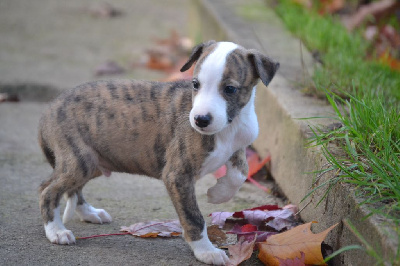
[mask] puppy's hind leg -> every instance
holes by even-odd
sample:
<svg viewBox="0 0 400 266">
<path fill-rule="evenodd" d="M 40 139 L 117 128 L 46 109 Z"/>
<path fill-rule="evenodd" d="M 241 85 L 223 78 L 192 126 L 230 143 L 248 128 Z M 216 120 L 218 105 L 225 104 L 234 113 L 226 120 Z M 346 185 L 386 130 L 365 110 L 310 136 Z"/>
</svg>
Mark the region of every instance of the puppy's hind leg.
<svg viewBox="0 0 400 266">
<path fill-rule="evenodd" d="M 63 216 L 63 220 L 62 220 L 64 224 L 71 220 L 73 217 L 76 210 L 78 198 L 75 192 L 71 193 L 73 194 L 64 194 L 64 197 L 67 203 L 66 204 L 66 205 Z"/>
<path fill-rule="evenodd" d="M 64 225 L 61 220 L 60 213 L 60 208 L 59 204 L 61 196 L 65 193 L 67 188 L 70 181 L 66 175 L 55 169 L 53 172 L 49 181 L 52 181 L 46 183 L 46 186 L 42 186 L 41 190 L 40 199 L 40 206 L 42 217 L 44 221 L 44 225 L 46 236 L 50 242 L 58 244 L 71 244 L 75 243 L 75 238 L 71 231 L 66 229 Z"/>
<path fill-rule="evenodd" d="M 103 209 L 97 209 L 92 206 L 85 201 L 82 191 L 85 184 L 89 179 L 84 180 L 85 183 L 76 189 L 73 190 L 68 193 L 64 194 L 65 198 L 67 202 L 63 217 L 63 222 L 65 223 L 69 221 L 73 216 L 76 212 L 82 221 L 100 224 L 105 223 L 111 222 L 112 220 L 111 216 Z M 100 170 L 95 170 L 93 175 L 90 179 L 100 176 L 104 172 Z"/>
<path fill-rule="evenodd" d="M 83 196 L 82 192 L 82 188 L 80 188 L 75 195 L 77 202 L 76 212 L 82 221 L 100 224 L 104 223 L 108 223 L 112 221 L 112 217 L 103 209 L 97 209 L 92 206 L 86 202 Z"/>
</svg>

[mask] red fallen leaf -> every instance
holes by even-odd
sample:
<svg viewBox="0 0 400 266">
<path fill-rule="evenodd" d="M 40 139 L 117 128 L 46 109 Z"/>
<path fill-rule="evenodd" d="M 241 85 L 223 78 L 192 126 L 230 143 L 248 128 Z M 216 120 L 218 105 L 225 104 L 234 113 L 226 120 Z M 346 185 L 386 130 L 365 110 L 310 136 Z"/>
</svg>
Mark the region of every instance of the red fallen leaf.
<svg viewBox="0 0 400 266">
<path fill-rule="evenodd" d="M 191 79 L 193 73 L 193 69 L 186 71 L 183 74 L 179 71 L 182 65 L 187 61 L 189 52 L 191 51 L 193 46 L 193 42 L 188 38 L 184 37 L 180 37 L 177 31 L 172 30 L 169 38 L 163 39 L 154 39 L 155 46 L 147 50 L 145 55 L 141 61 L 143 65 L 150 69 L 164 71 L 170 75 L 162 81 L 173 81 L 183 79 Z"/>
<path fill-rule="evenodd" d="M 287 204 L 289 205 L 285 205 L 285 206 L 281 208 L 283 209 L 287 209 L 291 210 L 295 215 L 299 210 L 298 209 L 298 206 L 293 204 Z"/>
<path fill-rule="evenodd" d="M 246 156 L 249 167 L 249 172 L 247 178 L 247 180 L 259 188 L 263 190 L 268 193 L 271 193 L 270 189 L 265 187 L 253 179 L 252 176 L 258 172 L 260 170 L 261 170 L 264 165 L 271 160 L 271 156 L 268 156 L 262 160 L 260 158 L 256 152 L 249 148 L 247 148 L 246 151 Z M 214 171 L 214 175 L 217 179 L 222 177 L 225 176 L 226 172 L 226 167 L 227 166 L 223 165 L 215 172 Z"/>
<path fill-rule="evenodd" d="M 164 237 L 178 236 L 178 235 L 182 234 L 182 229 L 180 224 L 178 220 L 167 220 L 165 221 L 158 221 L 142 222 L 131 225 L 128 227 L 122 226 L 120 231 L 129 233 L 135 236 L 146 237 L 155 237 L 159 236 Z"/>
<path fill-rule="evenodd" d="M 247 225 L 243 225 L 241 228 L 241 231 L 244 232 L 253 232 L 257 230 L 257 226 L 250 224 L 245 224 Z"/>
<path fill-rule="evenodd" d="M 263 205 L 255 208 L 244 210 L 237 212 L 215 212 L 210 214 L 211 218 L 211 223 L 217 225 L 221 228 L 225 225 L 226 221 L 229 217 L 245 219 L 251 224 L 257 227 L 257 226 L 264 225 L 268 226 L 274 230 L 279 232 L 286 228 L 289 229 L 297 225 L 297 223 L 295 220 L 293 210 L 290 208 L 282 209 L 275 205 Z"/>
<path fill-rule="evenodd" d="M 290 221 L 294 221 L 293 216 L 293 212 L 287 209 L 284 210 L 266 211 L 254 210 L 256 211 L 243 211 L 244 218 L 249 221 L 249 223 L 253 224 L 258 226 L 273 219 L 281 219 L 282 221 L 290 219 Z M 277 228 L 275 229 L 273 224 L 271 227 L 278 231 L 282 230 Z M 270 226 L 268 223 L 266 224 Z"/>
<path fill-rule="evenodd" d="M 379 61 L 383 64 L 387 65 L 392 69 L 398 71 L 400 71 L 400 61 L 392 57 L 388 51 L 386 51 L 379 57 Z"/>
<path fill-rule="evenodd" d="M 263 242 L 267 240 L 267 238 L 278 233 L 275 232 L 259 231 L 257 227 L 257 226 L 250 224 L 246 224 L 242 226 L 238 225 L 240 224 L 235 224 L 232 230 L 228 231 L 227 234 L 236 234 L 238 239 L 241 237 L 243 237 L 247 240 L 249 241 L 253 239 L 256 234 L 256 242 Z"/>
<path fill-rule="evenodd" d="M 237 212 L 234 212 L 233 215 L 234 218 L 244 218 L 244 216 L 243 211 L 252 211 L 256 210 L 267 211 L 277 210 L 282 209 L 277 205 L 264 205 L 256 207 L 249 209 L 245 209 L 245 210 Z"/>
<path fill-rule="evenodd" d="M 252 241 L 248 241 L 244 238 L 240 238 L 238 242 L 234 245 L 232 245 L 228 246 L 229 254 L 230 254 L 229 261 L 227 264 L 229 266 L 234 266 L 238 265 L 242 262 L 250 258 L 253 252 L 256 238 L 255 240 L 254 236 Z"/>
<path fill-rule="evenodd" d="M 214 172 L 214 175 L 217 179 L 222 177 L 226 175 L 226 170 L 227 172 L 226 165 L 222 165 L 224 166 L 221 166 L 218 170 Z"/>
<path fill-rule="evenodd" d="M 279 232 L 283 230 L 284 229 L 288 230 L 298 225 L 298 223 L 296 222 L 292 211 L 290 210 L 285 209 L 280 213 L 276 216 L 275 215 L 274 219 L 266 223 L 266 226 L 268 226 Z"/>
<path fill-rule="evenodd" d="M 183 54 L 190 54 L 191 51 L 194 46 L 193 42 L 190 38 L 186 37 L 180 37 L 179 33 L 175 30 L 171 30 L 169 38 L 163 39 L 155 39 L 155 43 L 159 46 L 163 46 L 168 47 L 174 52 L 180 53 Z"/>
<path fill-rule="evenodd" d="M 168 71 L 172 70 L 175 64 L 175 58 L 172 54 L 168 47 L 155 47 L 150 49 L 149 48 L 146 52 L 147 54 L 146 67 L 150 69 L 157 70 Z"/>
<path fill-rule="evenodd" d="M 305 254 L 304 252 L 300 252 L 301 256 L 300 258 L 296 257 L 292 259 L 282 259 L 277 257 L 280 266 L 305 266 Z"/>
<path fill-rule="evenodd" d="M 211 215 L 211 223 L 217 225 L 221 228 L 225 225 L 226 219 L 232 216 L 233 214 L 233 212 L 214 212 L 209 215 L 210 217 Z"/>
<path fill-rule="evenodd" d="M 176 64 L 171 73 L 166 78 L 162 80 L 166 82 L 180 80 L 191 80 L 193 76 L 194 66 L 193 66 L 189 69 L 187 71 L 183 72 L 180 71 L 181 66 L 182 66 L 186 63 L 188 58 L 185 57 Z M 224 174 L 222 176 L 226 174 L 224 172 Z"/>
<path fill-rule="evenodd" d="M 261 170 L 264 165 L 271 160 L 271 156 L 268 156 L 262 160 L 261 159 L 257 153 L 253 150 L 247 147 L 246 152 L 246 157 L 249 167 L 249 169 L 248 178 L 252 176 L 258 172 L 260 170 Z M 213 174 L 218 178 L 224 176 L 226 173 L 226 167 L 225 165 L 221 167 Z"/>
<path fill-rule="evenodd" d="M 257 153 L 253 150 L 248 148 L 247 150 L 246 148 L 246 156 L 249 167 L 249 170 L 248 177 L 250 177 L 257 173 L 260 169 L 261 170 L 264 165 L 272 159 L 270 158 L 272 157 L 268 156 L 262 160 L 261 159 Z"/>
</svg>

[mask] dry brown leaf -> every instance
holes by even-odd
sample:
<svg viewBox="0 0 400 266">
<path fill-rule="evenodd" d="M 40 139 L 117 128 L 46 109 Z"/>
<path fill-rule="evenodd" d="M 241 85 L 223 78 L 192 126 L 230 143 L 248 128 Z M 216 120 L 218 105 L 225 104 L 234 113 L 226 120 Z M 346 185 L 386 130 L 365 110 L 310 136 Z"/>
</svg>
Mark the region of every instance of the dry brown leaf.
<svg viewBox="0 0 400 266">
<path fill-rule="evenodd" d="M 321 6 L 319 12 L 321 14 L 332 14 L 339 11 L 340 10 L 344 8 L 345 2 L 344 0 L 321 0 L 320 3 Z"/>
<path fill-rule="evenodd" d="M 207 227 L 207 233 L 209 238 L 212 243 L 218 245 L 216 246 L 220 246 L 225 243 L 227 238 L 226 233 L 221 230 L 218 225 L 212 225 Z"/>
<path fill-rule="evenodd" d="M 253 241 L 248 242 L 244 237 L 241 237 L 238 242 L 234 245 L 232 245 L 228 246 L 229 254 L 230 254 L 229 261 L 227 264 L 229 266 L 234 266 L 238 265 L 242 262 L 250 258 L 253 252 L 256 238 L 254 237 Z"/>
<path fill-rule="evenodd" d="M 266 242 L 257 243 L 260 250 L 258 258 L 266 265 L 279 265 L 279 261 L 278 258 L 285 260 L 286 259 L 293 259 L 297 257 L 301 257 L 301 252 L 305 253 L 305 263 L 313 265 L 325 265 L 321 252 L 321 242 L 325 239 L 326 235 L 338 224 L 334 225 L 322 232 L 314 235 L 310 230 L 311 224 L 316 222 L 311 222 L 296 227 L 286 232 L 274 235 L 268 238 Z"/>
<path fill-rule="evenodd" d="M 127 232 L 135 236 L 145 237 L 144 238 L 161 236 L 164 237 L 178 236 L 182 233 L 182 229 L 180 224 L 178 220 L 168 220 L 164 221 L 154 221 L 137 223 L 129 226 L 130 227 L 123 226 L 120 231 Z"/>
<path fill-rule="evenodd" d="M 392 69 L 398 71 L 400 71 L 400 61 L 390 55 L 390 53 L 386 51 L 379 57 L 379 61 L 383 64 L 387 65 Z"/>
</svg>

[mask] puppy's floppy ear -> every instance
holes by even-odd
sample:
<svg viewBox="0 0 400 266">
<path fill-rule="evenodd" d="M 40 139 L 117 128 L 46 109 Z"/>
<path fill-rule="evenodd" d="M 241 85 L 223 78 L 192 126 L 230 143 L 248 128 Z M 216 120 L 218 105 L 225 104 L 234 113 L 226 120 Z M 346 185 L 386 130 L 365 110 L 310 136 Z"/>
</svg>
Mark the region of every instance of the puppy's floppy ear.
<svg viewBox="0 0 400 266">
<path fill-rule="evenodd" d="M 265 86 L 269 86 L 268 85 L 274 76 L 280 65 L 279 63 L 262 54 L 256 50 L 249 50 L 248 57 L 250 61 L 253 65 L 256 72 L 261 80 L 264 84 Z"/>
<path fill-rule="evenodd" d="M 188 61 L 184 64 L 180 70 L 182 72 L 183 72 L 189 69 L 193 64 L 193 63 L 197 61 L 203 52 L 204 48 L 205 48 L 217 42 L 213 41 L 212 39 L 211 41 L 205 42 L 198 45 L 194 47 L 192 51 Z"/>
</svg>

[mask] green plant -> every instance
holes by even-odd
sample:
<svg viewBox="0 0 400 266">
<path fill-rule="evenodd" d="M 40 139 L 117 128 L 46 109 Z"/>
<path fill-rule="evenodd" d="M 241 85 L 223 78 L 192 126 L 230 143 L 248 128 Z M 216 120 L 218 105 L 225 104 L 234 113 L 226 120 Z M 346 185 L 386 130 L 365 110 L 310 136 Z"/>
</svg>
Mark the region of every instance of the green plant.
<svg viewBox="0 0 400 266">
<path fill-rule="evenodd" d="M 385 96 L 389 98 L 393 97 L 400 101 L 400 74 L 392 70 L 387 66 L 381 64 L 375 61 L 367 60 L 368 50 L 370 44 L 364 40 L 360 32 L 354 32 L 350 34 L 341 23 L 334 18 L 329 16 L 320 16 L 314 11 L 307 10 L 300 6 L 293 3 L 294 1 L 282 0 L 274 7 L 277 13 L 290 31 L 301 39 L 309 50 L 319 54 L 323 63 L 323 67 L 317 68 L 313 76 L 314 86 L 310 89 L 312 93 L 320 96 L 324 96 L 324 89 L 329 89 L 338 92 L 342 90 L 350 93 L 354 88 L 360 93 L 367 91 L 373 91 L 379 88 L 385 88 Z"/>
<path fill-rule="evenodd" d="M 316 185 L 305 197 L 312 195 L 315 190 L 325 189 L 324 199 L 337 183 L 341 182 L 351 184 L 355 191 L 357 196 L 363 200 L 360 204 L 368 207 L 372 214 L 383 215 L 398 233 L 392 237 L 400 238 L 400 166 L 400 74 L 379 63 L 367 59 L 369 44 L 364 40 L 359 32 L 348 33 L 342 25 L 332 17 L 319 15 L 313 11 L 309 11 L 287 0 L 280 0 L 275 9 L 290 31 L 300 38 L 309 50 L 318 52 L 323 63 L 322 67 L 317 67 L 312 77 L 312 92 L 327 100 L 334 110 L 333 116 L 342 126 L 329 132 L 317 127 L 313 127 L 314 137 L 310 140 L 312 144 L 320 147 L 329 164 L 327 168 L 319 172 L 318 177 L 329 171 L 335 171 L 336 175 L 332 178 Z M 382 258 L 376 254 L 368 253 L 376 258 L 378 263 L 382 263 Z M 339 147 L 339 152 L 331 147 Z M 399 250 L 396 255 L 400 256 Z"/>
</svg>

